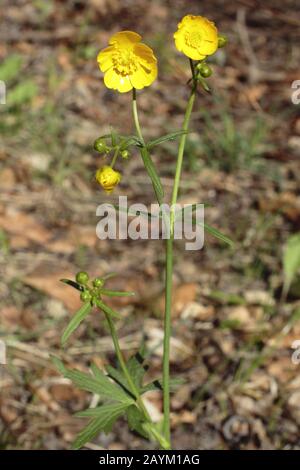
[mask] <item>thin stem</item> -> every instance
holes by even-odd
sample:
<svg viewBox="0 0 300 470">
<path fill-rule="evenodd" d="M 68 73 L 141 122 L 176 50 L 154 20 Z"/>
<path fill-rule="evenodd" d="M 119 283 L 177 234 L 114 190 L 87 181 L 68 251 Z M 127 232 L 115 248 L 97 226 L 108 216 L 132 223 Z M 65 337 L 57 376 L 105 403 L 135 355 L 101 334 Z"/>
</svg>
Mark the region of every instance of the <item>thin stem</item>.
<svg viewBox="0 0 300 470">
<path fill-rule="evenodd" d="M 130 388 L 130 390 L 136 399 L 137 403 L 147 419 L 147 420 L 151 421 L 150 417 L 140 396 L 139 392 L 132 379 L 129 372 L 120 347 L 115 326 L 113 321 L 110 315 L 104 313 L 109 326 L 110 331 L 112 339 L 114 344 L 115 350 L 119 363 Z"/>
<path fill-rule="evenodd" d="M 119 147 L 117 146 L 114 153 L 110 166 L 112 168 L 113 168 L 116 162 L 119 152 Z"/>
<path fill-rule="evenodd" d="M 133 117 L 136 129 L 138 136 L 142 142 L 144 145 L 145 143 L 140 126 L 137 108 L 136 91 L 135 87 L 134 89 L 133 87 L 133 98 L 132 103 Z"/>
<path fill-rule="evenodd" d="M 166 251 L 165 249 L 166 257 L 165 280 L 165 305 L 164 328 L 163 355 L 163 408 L 164 412 L 163 431 L 165 437 L 170 443 L 170 387 L 169 383 L 170 377 L 170 368 L 169 364 L 170 352 L 171 324 L 172 287 L 173 263 L 173 236 L 170 229 L 170 237 L 166 241 Z"/>
<path fill-rule="evenodd" d="M 165 306 L 164 329 L 163 373 L 163 403 L 164 415 L 163 430 L 165 438 L 170 442 L 170 364 L 170 349 L 171 327 L 172 292 L 173 258 L 174 225 L 175 215 L 175 205 L 177 202 L 182 166 L 187 134 L 183 133 L 180 139 L 172 194 L 171 202 L 170 221 L 170 238 L 166 240 L 166 267 L 165 290 Z M 190 119 L 195 99 L 197 84 L 195 79 L 194 66 L 192 60 L 190 62 L 193 80 L 193 84 L 190 96 L 188 102 L 184 118 L 182 129 L 184 131 L 188 131 Z"/>
<path fill-rule="evenodd" d="M 128 383 L 130 390 L 135 398 L 138 406 L 140 410 L 143 414 L 147 424 L 148 422 L 147 429 L 152 436 L 158 442 L 162 449 L 169 449 L 169 443 L 165 440 L 163 436 L 158 433 L 152 425 L 152 421 L 140 395 L 139 391 L 133 381 L 128 369 L 120 347 L 118 338 L 115 326 L 111 316 L 104 312 L 104 314 L 108 323 L 116 354 L 121 368 Z"/>
<path fill-rule="evenodd" d="M 164 329 L 163 358 L 163 401 L 164 417 L 163 428 L 164 436 L 170 447 L 170 384 L 170 373 L 169 369 L 171 326 L 172 285 L 173 265 L 173 248 L 174 234 L 175 206 L 178 195 L 184 153 L 186 141 L 186 132 L 181 137 L 179 145 L 171 202 L 170 223 L 170 236 L 166 241 L 166 266 L 165 289 L 165 306 Z M 188 132 L 189 123 L 195 99 L 197 84 L 195 77 L 194 65 L 192 60 L 190 60 L 193 84 L 186 110 L 182 130 Z M 133 88 L 133 100 L 132 105 L 134 122 L 138 136 L 143 144 L 145 144 L 140 125 L 138 116 L 136 96 L 136 90 Z M 159 204 L 163 203 L 157 197 Z"/>
</svg>

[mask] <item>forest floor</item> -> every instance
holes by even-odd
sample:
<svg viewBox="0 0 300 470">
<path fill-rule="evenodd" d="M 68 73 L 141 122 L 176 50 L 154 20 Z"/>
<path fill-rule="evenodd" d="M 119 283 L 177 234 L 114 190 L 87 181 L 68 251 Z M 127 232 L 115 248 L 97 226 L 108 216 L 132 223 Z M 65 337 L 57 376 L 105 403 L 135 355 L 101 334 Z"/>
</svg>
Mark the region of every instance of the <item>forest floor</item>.
<svg viewBox="0 0 300 470">
<path fill-rule="evenodd" d="M 294 341 L 300 340 L 300 281 L 296 277 L 286 297 L 282 293 L 284 279 L 283 258 L 287 240 L 300 229 L 300 128 L 299 107 L 291 103 L 292 82 L 300 78 L 299 20 L 296 1 L 211 0 L 200 8 L 197 1 L 161 0 L 18 1 L 3 0 L 2 23 L 0 33 L 0 78 L 7 82 L 7 105 L 0 105 L 0 301 L 0 336 L 7 345 L 7 366 L 0 366 L 0 449 L 68 449 L 85 422 L 72 414 L 96 402 L 94 397 L 75 388 L 55 370 L 50 355 L 58 355 L 69 365 L 87 371 L 92 360 L 100 367 L 114 360 L 112 343 L 100 313 L 89 317 L 63 350 L 60 345 L 60 334 L 81 302 L 73 290 L 58 281 L 63 277 L 74 279 L 76 271 L 85 270 L 94 276 L 113 271 L 120 274 L 108 284 L 113 288 L 136 291 L 136 297 L 110 303 L 123 315 L 117 327 L 126 356 L 136 351 L 143 340 L 150 352 L 148 379 L 160 378 L 162 357 L 163 273 L 164 252 L 163 241 L 98 240 L 95 234 L 97 205 L 118 200 L 118 195 L 128 196 L 129 203 L 154 203 L 152 188 L 137 151 L 117 166 L 124 176 L 114 195 L 106 196 L 94 182 L 94 172 L 104 161 L 93 149 L 94 139 L 110 130 L 110 126 L 125 135 L 133 132 L 129 94 L 120 95 L 105 88 L 95 59 L 98 51 L 107 45 L 110 34 L 119 30 L 138 30 L 159 57 L 159 78 L 151 87 L 138 93 L 141 121 L 147 139 L 180 129 L 188 93 L 189 63 L 175 49 L 172 36 L 181 17 L 188 13 L 207 15 L 229 39 L 229 44 L 213 58 L 212 94 L 199 92 L 188 138 L 180 203 L 206 203 L 205 221 L 235 241 L 233 248 L 206 233 L 204 250 L 185 252 L 183 240 L 176 242 L 171 360 L 172 376 L 181 378 L 184 383 L 171 394 L 173 448 L 178 449 L 300 449 L 300 364 L 292 359 Z M 151 448 L 151 444 L 128 431 L 126 421 L 120 421 L 108 435 L 101 434 L 88 448 L 125 449 Z M 153 153 L 169 200 L 175 165 L 176 142 L 169 142 Z M 161 392 L 148 392 L 146 402 L 154 419 L 159 420 L 162 412 Z"/>
</svg>

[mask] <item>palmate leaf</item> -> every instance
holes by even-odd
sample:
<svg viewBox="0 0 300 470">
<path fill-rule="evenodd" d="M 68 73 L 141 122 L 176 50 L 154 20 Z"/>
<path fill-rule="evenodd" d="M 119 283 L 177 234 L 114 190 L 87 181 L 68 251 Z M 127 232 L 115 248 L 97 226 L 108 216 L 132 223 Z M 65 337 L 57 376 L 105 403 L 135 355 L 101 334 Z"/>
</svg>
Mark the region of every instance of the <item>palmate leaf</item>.
<svg viewBox="0 0 300 470">
<path fill-rule="evenodd" d="M 144 364 L 145 360 L 141 352 L 138 352 L 128 360 L 127 364 L 127 368 L 131 377 L 136 385 L 139 389 L 143 386 L 142 385 L 143 378 L 148 369 L 148 366 Z"/>
<path fill-rule="evenodd" d="M 127 368 L 132 380 L 139 391 L 141 391 L 143 387 L 142 384 L 144 375 L 148 369 L 148 366 L 144 364 L 145 360 L 143 356 L 143 351 L 141 347 L 141 350 L 129 359 L 126 364 Z M 119 385 L 124 388 L 127 393 L 132 396 L 128 382 L 123 372 L 120 368 L 115 368 L 107 364 L 106 369 L 109 376 Z"/>
<path fill-rule="evenodd" d="M 84 303 L 81 307 L 74 315 L 65 330 L 62 336 L 61 341 L 62 345 L 64 346 L 67 341 L 72 334 L 91 311 L 92 307 L 89 301 Z"/>
<path fill-rule="evenodd" d="M 149 150 L 155 146 L 165 142 L 172 141 L 190 132 L 185 130 L 184 130 L 181 130 L 170 133 L 156 139 L 152 140 L 147 143 L 147 147 Z"/>
<path fill-rule="evenodd" d="M 57 368 L 65 377 L 70 379 L 78 388 L 91 392 L 105 398 L 113 399 L 119 402 L 126 403 L 132 403 L 132 398 L 120 387 L 114 383 L 98 369 L 97 375 L 93 376 L 76 370 L 67 369 L 64 365 L 58 358 L 54 357 L 53 361 Z"/>
<path fill-rule="evenodd" d="M 101 431 L 109 432 L 115 422 L 126 410 L 132 404 L 128 403 L 108 403 L 101 406 L 102 407 L 93 408 L 77 413 L 76 416 L 81 417 L 94 417 L 89 423 L 78 435 L 72 446 L 73 449 L 77 449 L 81 448 L 84 444 L 90 441 L 96 437 Z"/>
<path fill-rule="evenodd" d="M 131 393 L 129 384 L 123 372 L 119 369 L 117 369 L 109 365 L 106 365 L 106 370 L 110 378 L 112 378 L 119 386 L 125 390 L 128 395 L 132 396 L 133 399 L 135 399 L 134 395 Z"/>
<path fill-rule="evenodd" d="M 140 410 L 135 406 L 131 406 L 127 408 L 126 413 L 127 420 L 129 429 L 136 432 L 146 439 L 148 439 L 149 435 L 143 427 L 143 425 L 145 421 L 144 417 Z"/>
</svg>

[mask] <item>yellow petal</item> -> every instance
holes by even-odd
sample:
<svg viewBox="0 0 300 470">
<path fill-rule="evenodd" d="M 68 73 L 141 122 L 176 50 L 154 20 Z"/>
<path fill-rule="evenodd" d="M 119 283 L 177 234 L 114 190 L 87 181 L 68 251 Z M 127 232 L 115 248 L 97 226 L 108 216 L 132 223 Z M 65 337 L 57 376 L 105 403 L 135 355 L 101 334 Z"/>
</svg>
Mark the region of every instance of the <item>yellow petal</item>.
<svg viewBox="0 0 300 470">
<path fill-rule="evenodd" d="M 118 83 L 117 89 L 120 93 L 124 93 L 129 91 L 132 90 L 133 87 L 130 80 L 129 76 L 124 76 L 126 77 L 120 76 Z"/>
<path fill-rule="evenodd" d="M 112 89 L 117 89 L 119 77 L 117 73 L 115 72 L 113 68 L 111 68 L 105 73 L 104 78 L 104 82 L 107 88 Z"/>
<path fill-rule="evenodd" d="M 108 88 L 117 90 L 122 93 L 130 91 L 132 89 L 132 85 L 130 81 L 128 76 L 123 76 L 115 72 L 116 71 L 112 68 L 105 73 L 104 80 L 104 82 L 107 87 Z"/>
<path fill-rule="evenodd" d="M 100 51 L 97 57 L 97 61 L 102 72 L 106 72 L 107 70 L 113 66 L 112 57 L 112 55 L 114 51 L 115 50 L 113 46 L 110 46 Z"/>
<path fill-rule="evenodd" d="M 113 45 L 114 44 L 123 45 L 137 43 L 141 40 L 141 36 L 137 33 L 130 31 L 120 31 L 122 32 L 118 32 L 111 37 L 109 41 L 109 44 Z"/>
</svg>

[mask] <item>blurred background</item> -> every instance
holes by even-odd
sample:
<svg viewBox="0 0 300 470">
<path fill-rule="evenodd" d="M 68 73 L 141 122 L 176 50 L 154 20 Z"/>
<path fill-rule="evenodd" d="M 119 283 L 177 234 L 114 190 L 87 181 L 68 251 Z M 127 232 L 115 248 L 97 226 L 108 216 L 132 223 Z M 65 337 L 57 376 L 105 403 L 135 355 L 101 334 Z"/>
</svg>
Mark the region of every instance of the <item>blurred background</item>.
<svg viewBox="0 0 300 470">
<path fill-rule="evenodd" d="M 80 303 L 74 290 L 58 282 L 61 277 L 73 278 L 78 269 L 98 276 L 114 270 L 121 275 L 109 282 L 112 288 L 135 290 L 136 297 L 111 303 L 123 315 L 117 326 L 125 354 L 135 352 L 144 337 L 150 356 L 149 380 L 161 375 L 164 248 L 162 241 L 100 241 L 95 235 L 97 205 L 127 194 L 130 202 L 153 203 L 152 188 L 137 151 L 116 166 L 124 178 L 111 197 L 104 194 L 94 181 L 94 171 L 106 161 L 93 151 L 93 141 L 112 127 L 123 134 L 132 133 L 131 95 L 115 93 L 105 88 L 95 58 L 114 32 L 127 29 L 139 32 L 159 57 L 159 80 L 139 94 L 140 118 L 147 139 L 180 129 L 188 93 L 189 62 L 175 50 L 172 36 L 181 17 L 189 13 L 205 15 L 216 23 L 220 32 L 227 35 L 230 43 L 210 60 L 215 73 L 209 80 L 213 93 L 199 92 L 187 144 L 180 203 L 206 203 L 205 220 L 235 241 L 233 249 L 207 234 L 203 251 L 185 252 L 183 242 L 176 242 L 175 255 L 172 356 L 171 361 L 172 375 L 183 379 L 183 385 L 172 393 L 172 441 L 175 449 L 300 449 L 300 360 L 295 341 L 300 340 L 300 206 L 299 183 L 300 126 L 299 105 L 292 103 L 292 82 L 300 78 L 299 3 L 295 0 L 182 1 L 112 0 L 1 0 L 0 59 L 0 79 L 6 83 L 6 104 L 0 104 L 0 337 L 7 347 L 7 365 L 0 365 L 0 449 L 67 449 L 85 422 L 71 415 L 95 402 L 95 398 L 75 388 L 54 369 L 49 354 L 57 354 L 69 365 L 87 371 L 92 360 L 100 366 L 115 360 L 111 341 L 101 315 L 96 312 L 81 326 L 63 352 L 60 347 L 60 335 Z M 125 449 L 152 448 L 141 438 L 128 432 L 127 423 L 120 421 L 109 435 L 101 434 L 88 448 Z M 177 145 L 173 142 L 156 148 L 153 155 L 167 193 L 170 197 Z M 151 392 L 145 397 L 153 418 L 161 419 L 161 393 Z"/>
</svg>

